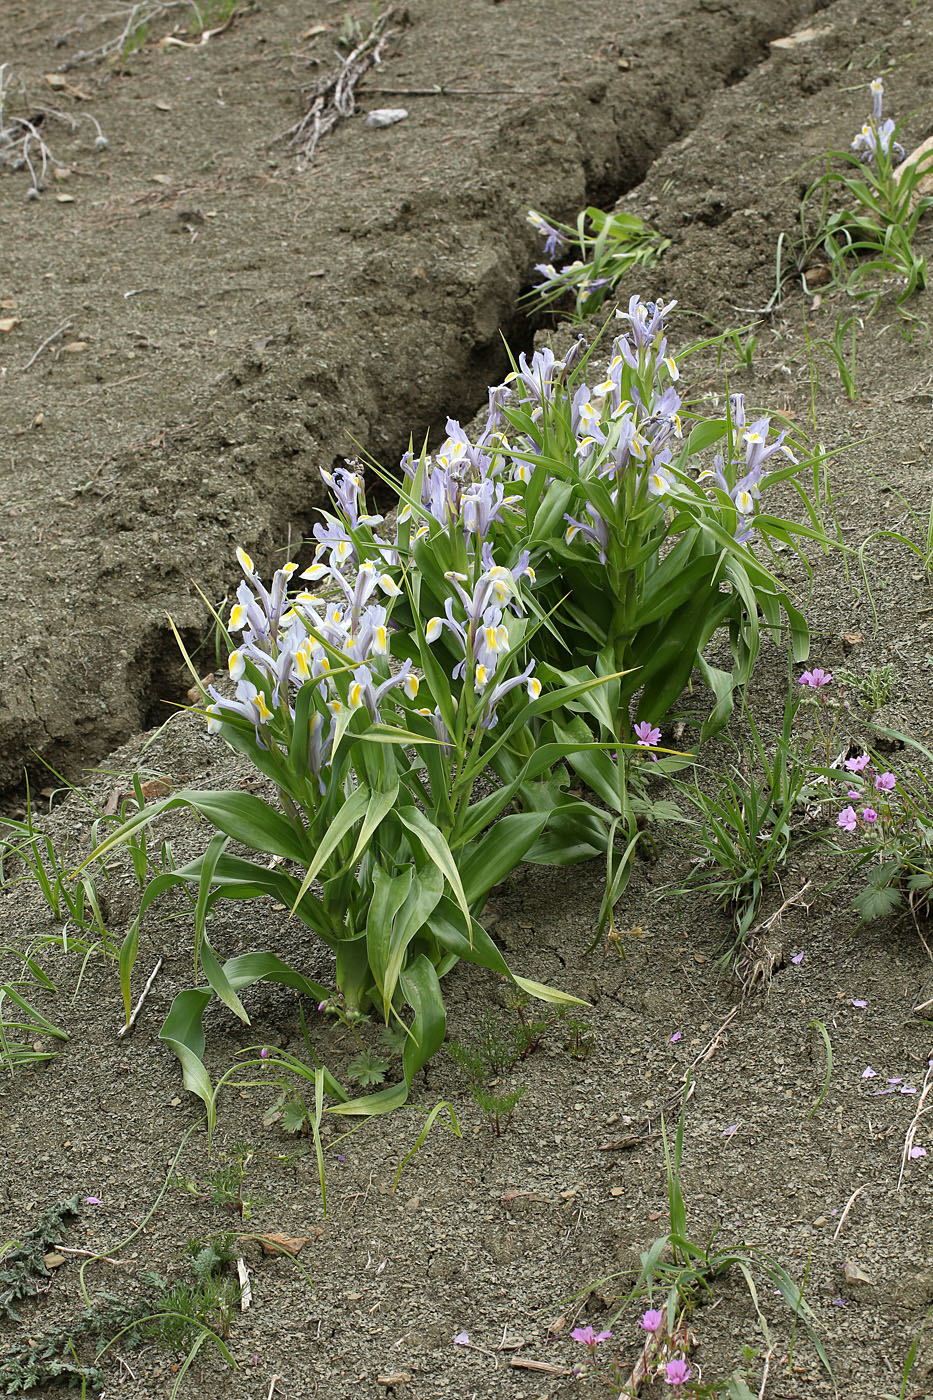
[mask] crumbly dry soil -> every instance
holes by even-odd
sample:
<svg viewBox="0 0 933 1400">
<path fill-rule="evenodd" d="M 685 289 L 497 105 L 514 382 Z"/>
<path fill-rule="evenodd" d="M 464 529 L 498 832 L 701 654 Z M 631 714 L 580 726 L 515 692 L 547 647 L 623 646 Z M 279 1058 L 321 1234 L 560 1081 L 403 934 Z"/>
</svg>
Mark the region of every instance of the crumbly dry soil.
<svg viewBox="0 0 933 1400">
<path fill-rule="evenodd" d="M 19 325 L 2 341 L 7 372 L 0 399 L 11 459 L 4 486 L 3 749 L 11 781 L 32 743 L 71 765 L 130 733 L 183 684 L 169 662 L 160 611 L 168 605 L 192 638 L 206 616 L 187 588 L 193 574 L 216 599 L 230 586 L 232 542 L 254 546 L 265 564 L 312 520 L 316 470 L 347 451 L 347 431 L 384 457 L 452 412 L 468 417 L 499 372 L 495 346 L 534 256 L 520 219 L 528 204 L 559 214 L 644 176 L 625 201 L 673 238 L 669 252 L 638 288 L 679 298 L 671 342 L 753 320 L 772 292 L 776 237 L 792 225 L 808 158 L 846 144 L 867 110 L 865 78 L 884 71 L 891 111 L 912 112 L 911 144 L 930 135 L 931 18 L 924 7 L 842 0 L 809 19 L 793 6 L 634 8 L 623 28 L 615 5 L 411 4 L 377 80 L 382 87 L 528 88 L 509 99 L 408 97 L 409 121 L 374 133 L 354 117 L 326 140 L 309 170 L 267 141 L 301 114 L 300 90 L 333 42 L 299 35 L 343 13 L 332 5 L 264 5 L 198 50 L 147 47 L 121 76 L 105 68 L 68 70 L 112 142 L 105 153 L 61 145 L 75 204 L 23 200 L 24 176 L 0 175 L 0 210 Z M 496 895 L 489 923 L 514 967 L 588 999 L 589 1055 L 571 1055 L 559 1024 L 502 1085 L 527 1089 L 502 1137 L 493 1136 L 451 1058 L 442 1051 L 415 1086 L 411 1107 L 353 1131 L 328 1118 L 325 1219 L 311 1145 L 262 1122 L 275 1086 L 227 1088 L 211 1146 L 156 1029 L 191 972 L 191 927 L 167 901 L 143 930 L 135 991 L 161 953 L 167 960 L 136 1028 L 118 1041 L 122 1009 L 114 963 L 61 946 L 62 931 L 28 883 L 0 891 L 0 944 L 34 948 L 58 990 L 38 1000 L 71 1038 L 46 1066 L 20 1071 L 0 1087 L 2 1239 L 20 1239 L 46 1207 L 74 1193 L 93 1197 L 61 1242 L 118 1260 L 87 1267 L 89 1294 L 137 1297 L 143 1269 L 184 1277 L 187 1241 L 223 1231 L 313 1236 L 295 1265 L 242 1240 L 254 1301 L 229 1332 L 237 1370 L 204 1349 L 181 1382 L 184 1396 L 510 1397 L 613 1394 L 594 1379 L 574 1380 L 573 1325 L 609 1325 L 642 1252 L 666 1226 L 666 1184 L 658 1124 L 691 1076 L 682 1177 L 691 1236 L 757 1244 L 802 1279 L 842 1395 L 866 1400 L 897 1392 L 908 1347 L 933 1302 L 933 1135 L 922 1118 L 915 1138 L 930 1154 L 900 1167 L 931 1051 L 931 961 L 918 930 L 890 919 L 858 929 L 847 850 L 804 845 L 766 898 L 765 914 L 812 881 L 806 901 L 789 907 L 773 937 L 774 977 L 744 1000 L 715 963 L 729 924 L 707 901 L 673 896 L 689 865 L 685 836 L 662 829 L 656 862 L 640 862 L 617 915 L 621 942 L 594 948 L 601 870 L 524 868 Z M 751 366 L 729 365 L 730 383 L 755 405 L 782 411 L 832 451 L 831 484 L 842 541 L 852 549 L 875 530 L 911 530 L 909 510 L 929 511 L 932 365 L 922 334 L 905 341 L 887 301 L 859 332 L 855 403 L 811 341 L 830 335 L 844 302 L 791 293 L 776 316 L 760 319 Z M 878 628 L 853 557 L 813 555 L 812 663 L 859 673 L 890 662 L 897 681 L 879 722 L 930 743 L 933 592 L 904 546 L 882 537 L 869 552 Z M 772 1351 L 740 1279 L 719 1279 L 692 1318 L 693 1362 L 712 1386 L 747 1365 L 752 1391 L 782 1400 L 834 1393 L 807 1337 L 758 1275 Z M 247 775 L 184 716 L 110 754 L 86 787 L 98 805 L 136 768 L 180 784 L 235 785 Z M 294 994 L 259 986 L 249 994 L 250 1030 L 211 1007 L 206 1062 L 215 1079 L 252 1045 L 306 1053 Z M 328 959 L 270 905 L 219 911 L 211 939 L 224 956 L 269 946 L 326 982 Z M 63 54 L 51 44 L 80 8 L 14 4 L 6 49 L 36 103 Z M 80 1255 L 68 1255 L 38 1297 L 0 1327 L 0 1375 L 15 1345 L 78 1322 Z M 117 1356 L 105 1356 L 106 1396 L 169 1396 L 183 1355 L 151 1345 Z M 503 987 L 462 966 L 447 977 L 450 1036 L 470 1041 L 491 1011 L 501 1024 Z M 766 646 L 750 703 L 765 730 L 780 725 L 787 662 Z M 43 823 L 70 858 L 90 848 L 92 813 L 72 797 Z M 243 1222 L 212 1200 L 211 1178 L 241 1149 L 248 1154 Z M 306 1007 L 314 1049 L 340 1074 L 355 1049 L 346 1034 Z M 119 863 L 107 891 L 104 918 L 119 942 L 139 893 Z M 637 1304 L 623 1308 L 603 1353 L 631 1366 L 638 1354 Z M 391 1189 L 430 1107 L 452 1103 L 463 1138 L 438 1125 Z M 181 817 L 164 829 L 179 859 L 203 848 L 204 832 Z M 42 338 L 69 317 L 86 351 L 52 347 L 22 371 Z M 722 391 L 722 366 L 688 360 L 691 392 Z M 933 1347 L 922 1343 L 906 1394 L 933 1391 Z M 797 22 L 820 31 L 788 49 L 765 46 Z M 820 1105 L 826 1060 L 818 1020 L 833 1044 L 832 1077 Z M 193 1188 L 174 1186 L 148 1215 L 172 1166 Z M 386 103 L 372 77 L 360 92 L 362 109 Z M 872 740 L 857 712 L 844 739 Z M 902 771 L 911 753 L 893 744 L 886 761 Z"/>
</svg>

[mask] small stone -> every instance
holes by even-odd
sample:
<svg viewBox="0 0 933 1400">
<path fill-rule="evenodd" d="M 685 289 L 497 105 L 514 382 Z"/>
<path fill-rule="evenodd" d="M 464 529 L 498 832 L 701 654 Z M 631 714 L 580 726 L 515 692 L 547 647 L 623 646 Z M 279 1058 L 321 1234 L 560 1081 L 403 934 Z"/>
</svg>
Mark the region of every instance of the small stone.
<svg viewBox="0 0 933 1400">
<path fill-rule="evenodd" d="M 788 36 L 770 41 L 770 48 L 781 50 L 789 50 L 824 36 L 832 31 L 827 28 L 810 27 L 798 31 Z"/>
<path fill-rule="evenodd" d="M 866 1284 L 870 1285 L 872 1281 L 868 1275 L 854 1262 L 847 1260 L 844 1265 L 844 1273 L 845 1281 L 849 1284 Z"/>
<path fill-rule="evenodd" d="M 43 1262 L 47 1269 L 54 1269 L 59 1267 L 66 1262 L 66 1258 L 63 1254 L 56 1252 L 50 1252 L 43 1256 Z"/>
<path fill-rule="evenodd" d="M 406 109 L 400 109 L 386 108 L 382 109 L 376 109 L 369 113 L 365 120 L 364 125 L 370 128 L 384 128 L 397 123 L 407 118 L 409 114 Z"/>
<path fill-rule="evenodd" d="M 180 1097 L 177 1096 L 172 1098 L 170 1102 L 170 1107 L 176 1107 L 180 1105 L 181 1101 Z"/>
</svg>

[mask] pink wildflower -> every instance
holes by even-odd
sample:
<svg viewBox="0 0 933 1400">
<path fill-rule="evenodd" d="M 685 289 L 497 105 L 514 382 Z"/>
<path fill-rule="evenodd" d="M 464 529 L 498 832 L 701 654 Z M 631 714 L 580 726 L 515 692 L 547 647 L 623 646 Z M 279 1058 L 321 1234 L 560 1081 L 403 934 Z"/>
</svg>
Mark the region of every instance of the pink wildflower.
<svg viewBox="0 0 933 1400">
<path fill-rule="evenodd" d="M 798 683 L 818 690 L 826 686 L 831 683 L 833 678 L 831 672 L 827 672 L 820 668 L 814 668 L 812 671 L 808 670 L 801 674 Z"/>
<path fill-rule="evenodd" d="M 570 1332 L 571 1338 L 592 1348 L 610 1338 L 612 1334 L 610 1330 L 606 1330 L 597 1334 L 591 1325 L 574 1329 Z"/>
</svg>

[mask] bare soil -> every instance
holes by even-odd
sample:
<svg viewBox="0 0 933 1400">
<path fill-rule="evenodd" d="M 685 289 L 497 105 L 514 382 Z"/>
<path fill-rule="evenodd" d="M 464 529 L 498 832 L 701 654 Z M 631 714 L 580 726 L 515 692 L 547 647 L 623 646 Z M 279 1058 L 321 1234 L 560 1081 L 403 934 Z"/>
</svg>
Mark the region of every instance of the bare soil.
<svg viewBox="0 0 933 1400">
<path fill-rule="evenodd" d="M 621 199 L 673 239 L 663 261 L 629 290 L 678 298 L 674 347 L 708 330 L 760 321 L 752 363 L 728 365 L 731 388 L 807 427 L 831 452 L 835 509 L 846 546 L 930 512 L 933 372 L 924 334 L 905 341 L 890 297 L 859 331 L 854 403 L 813 341 L 831 334 L 845 301 L 792 294 L 774 317 L 756 315 L 774 290 L 774 253 L 821 151 L 845 147 L 867 114 L 866 79 L 884 72 L 889 111 L 911 113 L 911 145 L 931 134 L 929 9 L 868 0 L 750 6 L 466 3 L 400 6 L 383 65 L 359 84 L 359 114 L 339 125 L 305 169 L 276 137 L 302 115 L 302 88 L 332 62 L 340 5 L 263 2 L 199 48 L 148 44 L 125 65 L 68 68 L 75 93 L 53 92 L 43 78 L 88 41 L 77 4 L 9 2 L 0 23 L 3 54 L 26 87 L 21 110 L 92 111 L 110 146 L 47 116 L 41 126 L 66 176 L 32 201 L 25 172 L 0 171 L 4 314 L 20 322 L 0 337 L 3 573 L 0 775 L 12 802 L 32 749 L 77 778 L 100 806 L 134 769 L 180 784 L 235 785 L 247 776 L 188 716 L 145 734 L 185 689 L 165 611 L 211 670 L 210 620 L 192 579 L 217 603 L 235 582 L 235 543 L 269 564 L 311 528 L 321 468 L 362 446 L 387 463 L 450 415 L 470 418 L 502 371 L 501 328 L 518 348 L 533 332 L 514 307 L 538 253 L 524 210 L 569 217 L 587 201 Z M 88 1266 L 90 1296 L 139 1297 L 143 1270 L 185 1276 L 187 1241 L 222 1232 L 311 1236 L 296 1266 L 243 1240 L 254 1300 L 229 1333 L 236 1371 L 204 1348 L 182 1381 L 183 1396 L 511 1397 L 613 1394 L 568 1372 L 582 1360 L 570 1328 L 612 1318 L 643 1252 L 667 1224 L 659 1113 L 674 1119 L 689 1069 L 683 1181 L 692 1235 L 758 1244 L 803 1279 L 842 1395 L 867 1400 L 897 1392 L 907 1349 L 933 1302 L 933 1146 L 900 1177 L 904 1142 L 931 1054 L 929 935 L 902 920 L 858 926 L 847 854 L 806 845 L 767 896 L 765 914 L 813 882 L 779 924 L 771 982 L 745 999 L 716 963 L 730 924 L 708 901 L 673 897 L 689 866 L 684 836 L 663 829 L 655 862 L 641 862 L 617 914 L 621 941 L 594 947 L 602 870 L 523 868 L 495 897 L 495 932 L 514 967 L 586 997 L 590 1053 L 575 1057 L 558 1022 L 502 1085 L 527 1090 L 502 1136 L 492 1134 L 453 1061 L 442 1051 L 416 1086 L 411 1107 L 355 1130 L 328 1119 L 326 1218 L 311 1144 L 262 1121 L 276 1087 L 227 1089 L 211 1146 L 156 1028 L 192 972 L 190 922 L 154 915 L 143 930 L 136 991 L 160 954 L 167 959 L 137 1027 L 118 1041 L 122 1009 L 113 962 L 61 948 L 62 929 L 28 883 L 0 889 L 0 944 L 36 952 L 58 990 L 40 1004 L 71 1036 L 54 1059 L 0 1083 L 0 1240 L 20 1240 L 46 1208 L 75 1193 L 91 1198 L 61 1242 L 120 1260 Z M 879 721 L 930 743 L 933 595 L 913 556 L 890 538 L 870 550 L 878 628 L 852 555 L 816 553 L 808 606 L 815 664 L 858 672 L 890 661 L 897 681 Z M 742 1282 L 727 1275 L 694 1314 L 695 1360 L 711 1385 L 746 1365 L 757 1395 L 767 1348 Z M 294 994 L 261 985 L 249 993 L 250 1030 L 213 1006 L 205 1061 L 216 1080 L 251 1045 L 307 1054 Z M 327 958 L 269 904 L 218 912 L 211 939 L 224 956 L 270 946 L 326 982 Z M 774 1345 L 763 1395 L 782 1400 L 834 1393 L 806 1335 L 759 1278 Z M 73 1254 L 12 1321 L 0 1322 L 0 1374 L 21 1341 L 76 1328 L 83 1304 Z M 102 1360 L 106 1396 L 168 1397 L 183 1353 L 118 1345 Z M 475 1039 L 487 1014 L 508 1023 L 502 987 L 462 966 L 446 979 L 450 1036 Z M 778 728 L 787 684 L 785 657 L 765 650 L 750 703 L 765 730 Z M 90 848 L 93 813 L 72 796 L 42 823 L 72 858 Z M 115 867 L 103 914 L 118 943 L 139 897 L 127 868 Z M 345 1033 L 305 1008 L 315 1051 L 341 1073 L 355 1049 Z M 213 1202 L 211 1178 L 243 1148 L 245 1217 Z M 453 1104 L 463 1138 L 437 1124 L 392 1191 L 396 1170 L 438 1100 Z M 612 1328 L 621 1362 L 635 1362 L 640 1307 L 629 1305 Z M 204 832 L 182 818 L 165 828 L 178 858 L 203 848 Z M 176 1171 L 193 1189 L 173 1186 L 124 1252 L 113 1250 L 149 1214 L 189 1128 Z M 907 1395 L 933 1393 L 933 1346 L 922 1343 Z M 692 392 L 722 389 L 722 365 L 689 360 Z M 386 104 L 410 110 L 397 127 L 366 129 L 360 114 Z M 834 1050 L 830 1089 L 815 1112 L 826 1063 L 819 1020 Z M 768 42 L 807 27 L 818 33 L 786 48 Z M 396 95 L 444 85 L 471 95 Z M 42 341 L 66 321 L 70 327 L 24 368 Z M 851 741 L 872 739 L 855 714 Z"/>
</svg>

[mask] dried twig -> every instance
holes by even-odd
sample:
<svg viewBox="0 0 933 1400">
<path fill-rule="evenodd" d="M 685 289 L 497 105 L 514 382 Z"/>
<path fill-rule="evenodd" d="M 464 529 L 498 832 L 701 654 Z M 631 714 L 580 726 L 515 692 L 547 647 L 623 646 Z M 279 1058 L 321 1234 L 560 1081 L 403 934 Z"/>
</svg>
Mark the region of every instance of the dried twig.
<svg viewBox="0 0 933 1400">
<path fill-rule="evenodd" d="M 368 87 L 367 92 L 379 95 L 402 96 L 476 97 L 525 96 L 556 96 L 553 90 L 534 89 L 530 90 L 509 88 L 487 89 L 468 89 L 448 88 L 442 85 L 426 88 L 402 88 Z"/>
<path fill-rule="evenodd" d="M 247 1267 L 243 1258 L 237 1258 L 236 1265 L 241 1292 L 240 1297 L 240 1304 L 241 1312 L 246 1310 L 250 1307 L 252 1299 L 252 1290 Z"/>
<path fill-rule="evenodd" d="M 565 1367 L 557 1366 L 553 1364 L 529 1358 L 514 1357 L 509 1362 L 510 1368 L 527 1370 L 557 1376 L 572 1375 L 571 1369 Z"/>
<path fill-rule="evenodd" d="M 926 1100 L 933 1086 L 933 1057 L 928 1062 L 928 1066 L 924 1079 L 915 1114 L 908 1128 L 903 1145 L 901 1163 L 896 1190 L 900 1191 L 912 1147 L 913 1148 L 917 1129 L 921 1118 L 929 1111 L 930 1106 L 926 1106 Z"/>
<path fill-rule="evenodd" d="M 126 1260 L 121 1261 L 86 1249 L 66 1246 L 56 1241 L 55 1249 L 62 1254 L 69 1254 L 81 1256 L 86 1256 L 95 1260 L 104 1262 L 116 1267 L 131 1267 L 132 1261 Z"/>
<path fill-rule="evenodd" d="M 852 1194 L 847 1202 L 839 1221 L 833 1237 L 834 1241 L 838 1238 L 850 1211 L 854 1203 L 861 1193 L 865 1190 L 868 1183 L 862 1183 Z"/>
<path fill-rule="evenodd" d="M 60 65 L 60 71 L 64 72 L 83 63 L 98 61 L 115 56 L 123 57 L 127 50 L 150 24 L 175 10 L 186 9 L 194 15 L 198 24 L 202 24 L 202 13 L 197 0 L 133 0 L 114 12 L 97 18 L 92 22 L 93 29 L 114 21 L 124 21 L 120 33 L 93 49 L 78 51 Z M 224 24 L 210 31 L 202 30 L 198 44 L 226 30 L 243 11 L 236 9 Z M 56 38 L 56 48 L 64 45 L 71 34 L 82 31 L 81 22 Z"/>
<path fill-rule="evenodd" d="M 699 1064 L 708 1062 L 722 1043 L 730 1026 L 740 1009 L 739 1004 L 732 1008 L 724 1022 L 687 1068 L 681 1079 L 681 1087 L 664 1102 L 657 1118 L 661 1118 L 670 1110 L 689 1101 L 695 1089 L 695 1083 L 691 1077 L 694 1070 Z M 599 1151 L 628 1150 L 660 1136 L 660 1127 L 653 1127 L 654 1119 L 649 1115 L 626 1137 L 600 1146 Z M 686 1085 L 686 1095 L 682 1092 Z"/>
<path fill-rule="evenodd" d="M 27 193 L 27 198 L 37 198 L 45 183 L 45 176 L 48 164 L 54 162 L 54 156 L 33 122 L 25 117 L 6 117 L 4 110 L 9 85 L 12 80 L 12 71 L 8 62 L 0 65 L 0 168 L 7 164 L 14 170 L 28 169 L 32 183 Z M 30 150 L 36 148 L 40 169 L 37 173 Z"/>
<path fill-rule="evenodd" d="M 298 147 L 304 161 L 310 162 L 320 140 L 330 132 L 341 119 L 352 116 L 355 110 L 355 87 L 370 68 L 380 65 L 385 44 L 398 33 L 386 27 L 394 12 L 391 6 L 378 16 L 368 34 L 341 63 L 340 68 L 316 81 L 309 90 L 312 103 L 302 119 L 277 139 L 287 139 L 291 147 Z"/>
<path fill-rule="evenodd" d="M 119 1029 L 117 1033 L 118 1037 L 123 1037 L 133 1028 L 139 1016 L 143 1006 L 149 994 L 156 977 L 163 964 L 163 959 L 160 955 L 133 1010 L 127 1023 Z"/>
<path fill-rule="evenodd" d="M 73 324 L 70 320 L 61 325 L 41 343 L 28 362 L 21 367 L 21 372 L 25 372 L 34 364 L 41 354 L 55 339 L 66 331 L 72 328 Z"/>
<path fill-rule="evenodd" d="M 722 1042 L 726 1032 L 741 1008 L 737 1004 L 732 1009 L 727 1017 L 715 1034 L 691 1064 L 685 1072 L 681 1082 L 685 1084 L 698 1064 L 708 1062 Z"/>
<path fill-rule="evenodd" d="M 90 112 L 81 112 L 77 116 L 41 105 L 37 110 L 47 116 L 67 124 L 72 131 L 77 131 L 80 117 L 90 122 L 95 127 L 96 135 L 94 145 L 97 150 L 107 149 L 109 142 L 103 133 L 99 122 Z"/>
</svg>

